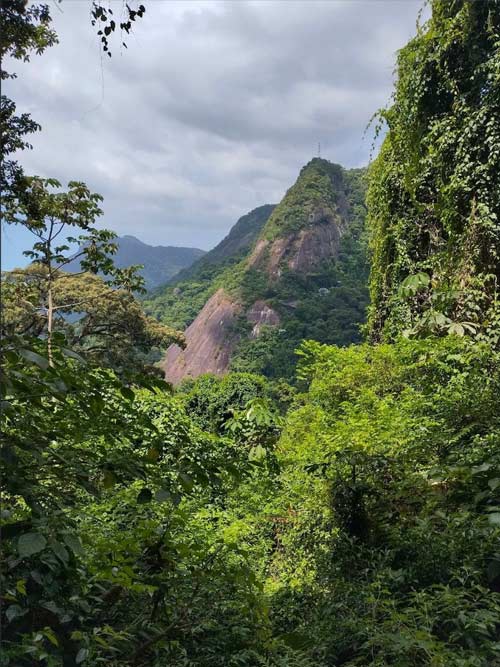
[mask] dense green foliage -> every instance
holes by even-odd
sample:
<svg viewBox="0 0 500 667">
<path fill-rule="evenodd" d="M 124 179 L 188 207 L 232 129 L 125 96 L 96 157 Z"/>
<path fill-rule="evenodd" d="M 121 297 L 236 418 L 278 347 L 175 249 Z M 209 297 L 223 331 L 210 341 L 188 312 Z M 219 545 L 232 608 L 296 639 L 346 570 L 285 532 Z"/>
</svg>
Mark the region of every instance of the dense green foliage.
<svg viewBox="0 0 500 667">
<path fill-rule="evenodd" d="M 85 356 L 87 360 L 113 369 L 123 375 L 134 371 L 145 370 L 158 374 L 158 369 L 151 365 L 154 350 L 165 350 L 173 342 L 184 346 L 183 335 L 146 315 L 130 290 L 112 288 L 101 278 L 90 272 L 74 275 L 58 270 L 53 277 L 53 312 L 52 330 L 64 333 L 66 343 L 74 351 Z M 46 336 L 48 323 L 46 313 L 48 278 L 45 265 L 35 263 L 24 269 L 19 269 L 2 275 L 1 335 L 7 337 L 18 334 L 37 336 Z"/>
<path fill-rule="evenodd" d="M 84 183 L 70 182 L 67 191 L 63 191 L 58 180 L 23 177 L 18 193 L 8 198 L 3 209 L 3 223 L 21 224 L 32 232 L 35 241 L 32 249 L 24 252 L 33 262 L 25 269 L 17 269 L 2 275 L 1 333 L 7 340 L 14 335 L 46 336 L 48 357 L 51 364 L 52 338 L 55 332 L 64 332 L 67 342 L 74 351 L 85 352 L 87 357 L 123 373 L 145 367 L 145 358 L 153 346 L 166 347 L 173 342 L 184 344 L 181 334 L 145 315 L 133 295 L 134 291 L 142 290 L 143 280 L 137 273 L 137 265 L 119 269 L 111 259 L 117 249 L 112 232 L 95 228 L 96 219 L 103 213 L 99 206 L 102 196 L 90 192 Z M 82 269 L 78 274 L 69 274 L 64 270 L 75 261 Z M 68 255 L 71 245 L 80 242 L 80 249 L 72 256 Z M 95 275 L 97 271 L 105 275 L 106 282 Z"/>
<path fill-rule="evenodd" d="M 128 282 L 127 313 L 140 323 L 145 317 L 130 294 L 135 272 L 113 268 L 111 234 L 93 228 L 94 201 L 84 184 L 73 184 L 81 197 L 64 192 L 54 199 L 18 188 L 8 202 L 14 219 L 28 200 L 35 216 L 26 222 L 38 232 L 32 271 L 43 284 L 31 284 L 28 270 L 3 322 L 1 489 L 1 667 L 69 667 L 103 665 L 114 667 L 500 667 L 500 357 L 497 344 L 500 328 L 493 318 L 481 327 L 459 318 L 435 332 L 417 323 L 428 298 L 436 298 L 438 260 L 453 250 L 427 254 L 429 263 L 403 269 L 392 284 L 395 258 L 384 250 L 413 247 L 415 202 L 388 201 L 391 180 L 397 197 L 402 194 L 393 171 L 392 130 L 373 171 L 370 203 L 374 237 L 372 331 L 390 336 L 391 341 L 338 347 L 309 340 L 300 346 L 297 387 L 245 371 L 187 381 L 175 392 L 160 379 L 136 373 L 123 380 L 111 360 L 95 359 L 84 345 L 75 353 L 70 325 L 47 329 L 47 308 L 33 308 L 50 288 L 53 299 L 80 277 L 60 277 L 55 267 L 65 249 L 53 245 L 52 223 L 81 227 L 94 239 L 86 267 Z M 433 19 L 412 44 L 423 49 L 413 66 L 416 77 L 426 45 L 463 44 L 456 26 L 467 27 L 470 44 L 484 40 L 484 6 L 492 9 L 487 28 L 494 32 L 497 3 L 435 2 Z M 348 276 L 364 267 L 362 209 L 335 267 L 335 279 L 347 284 Z M 278 340 L 266 348 L 266 337 L 280 334 L 276 329 L 257 338 L 262 358 L 238 357 L 242 367 L 275 362 L 269 354 L 286 346 Z M 465 273 L 462 294 L 487 305 L 491 300 L 489 281 L 471 282 Z M 106 288 L 97 311 L 108 318 L 123 295 Z M 269 289 L 256 273 L 247 273 L 245 285 L 233 266 L 234 288 Z M 450 192 L 447 182 L 427 182 L 429 200 L 445 202 Z M 281 299 L 308 289 L 294 276 L 284 276 Z M 331 335 L 317 310 L 305 314 L 320 335 Z M 490 63 L 490 51 L 476 49 L 478 77 Z M 399 122 L 414 120 L 399 87 Z M 498 181 L 481 190 L 482 201 L 495 201 Z M 422 170 L 404 175 L 409 189 L 421 184 Z M 427 68 L 438 88 L 449 72 Z M 469 174 L 475 173 L 481 159 L 471 148 Z M 395 229 L 395 215 L 407 232 L 388 242 Z M 458 250 L 471 229 L 453 235 Z M 84 274 L 85 284 L 102 286 L 100 278 Z M 422 127 L 421 146 L 432 133 L 432 127 Z M 389 308 L 379 317 L 382 291 Z M 490 127 L 498 121 L 486 104 Z M 402 336 L 409 324 L 419 336 Z M 483 98 L 470 101 L 472 116 Z"/>
<path fill-rule="evenodd" d="M 372 169 L 369 199 L 374 255 L 372 276 L 370 329 L 374 338 L 393 337 L 404 328 L 414 333 L 468 328 L 479 334 L 500 323 L 497 298 L 500 260 L 500 102 L 500 5 L 497 0 L 482 2 L 455 0 L 448 2 L 432 2 L 432 18 L 399 54 L 393 105 L 381 114 L 389 129 L 381 151 Z M 411 276 L 418 276 L 410 290 L 399 289 Z"/>
<path fill-rule="evenodd" d="M 264 235 L 268 240 L 273 240 L 301 230 L 304 226 L 304 222 L 317 206 L 321 206 L 326 212 L 336 216 L 336 206 L 339 200 L 339 191 L 344 185 L 344 171 L 341 166 L 320 158 L 313 158 L 308 164 L 303 167 L 297 181 L 287 192 L 281 203 L 275 209 L 264 229 Z"/>
<path fill-rule="evenodd" d="M 454 336 L 442 341 L 431 339 L 422 342 L 341 350 L 309 343 L 304 349 L 303 374 L 312 379 L 304 404 L 289 413 L 285 434 L 280 444 L 282 514 L 288 508 L 289 521 L 280 531 L 280 548 L 273 558 L 276 622 L 281 630 L 302 634 L 315 665 L 499 665 L 498 635 L 500 567 L 498 547 L 500 517 L 498 513 L 500 432 L 498 405 L 499 357 L 486 346 L 475 346 Z"/>
<path fill-rule="evenodd" d="M 236 375 L 224 379 L 200 378 L 174 398 L 160 390 L 125 391 L 110 373 L 90 372 L 61 357 L 53 370 L 29 349 L 11 359 L 17 383 L 7 391 L 6 433 L 13 445 L 3 455 L 10 465 L 4 507 L 6 625 L 4 663 L 20 665 L 46 660 L 47 665 L 73 664 L 77 657 L 90 664 L 253 665 L 495 665 L 498 661 L 500 496 L 499 356 L 486 347 L 452 336 L 446 339 L 344 349 L 312 344 L 303 347 L 302 381 L 311 382 L 307 394 L 296 396 L 277 449 L 272 446 L 282 426 L 262 377 Z M 31 421 L 21 429 L 16 417 L 29 411 Z M 33 460 L 31 429 L 35 429 L 39 452 Z M 40 387 L 40 400 L 33 403 L 32 386 Z M 19 371 L 28 375 L 19 386 Z"/>
<path fill-rule="evenodd" d="M 209 631 L 215 595 L 219 596 L 221 617 L 245 616 L 257 592 L 248 572 L 245 551 L 211 530 L 218 505 L 239 476 L 259 464 L 259 450 L 253 457 L 230 441 L 202 433 L 187 416 L 180 404 L 159 385 L 137 392 L 123 386 L 110 371 L 92 370 L 55 352 L 52 367 L 44 357 L 44 344 L 34 343 L 28 347 L 7 350 L 4 420 L 3 475 L 3 573 L 2 586 L 4 622 L 2 664 L 26 665 L 107 664 L 142 664 L 154 654 L 178 656 L 180 661 L 187 646 L 179 646 L 174 637 L 192 622 L 188 643 L 195 641 L 195 652 L 212 654 L 200 635 L 199 645 L 194 637 Z M 231 636 L 221 636 L 213 642 L 232 651 Z M 207 502 L 212 503 L 215 515 L 209 512 Z"/>
</svg>

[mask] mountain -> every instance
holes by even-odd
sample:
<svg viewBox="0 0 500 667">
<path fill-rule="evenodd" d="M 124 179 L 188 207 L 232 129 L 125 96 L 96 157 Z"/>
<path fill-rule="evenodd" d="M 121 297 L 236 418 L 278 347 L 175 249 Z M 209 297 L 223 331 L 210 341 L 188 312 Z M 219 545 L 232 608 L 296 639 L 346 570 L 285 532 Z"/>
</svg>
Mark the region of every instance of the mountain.
<svg viewBox="0 0 500 667">
<path fill-rule="evenodd" d="M 303 339 L 310 338 L 320 342 L 344 345 L 360 340 L 359 325 L 364 322 L 367 303 L 368 262 L 365 228 L 365 169 L 348 170 L 316 157 L 302 169 L 296 182 L 272 211 L 258 233 L 244 245 L 244 257 L 239 251 L 216 263 L 207 264 L 204 257 L 200 263 L 205 265 L 201 272 L 193 271 L 192 279 L 180 282 L 169 289 L 169 300 L 164 291 L 163 312 L 158 298 L 146 305 L 150 312 L 173 326 L 186 325 L 186 349 L 170 346 L 162 364 L 167 379 L 175 384 L 187 377 L 194 377 L 207 372 L 222 375 L 229 369 L 256 372 L 275 378 L 293 376 L 295 364 L 294 351 Z M 240 220 L 224 241 L 226 249 L 245 224 Z"/>
<path fill-rule="evenodd" d="M 145 266 L 140 272 L 145 280 L 146 289 L 152 289 L 165 283 L 181 270 L 186 268 L 205 254 L 204 250 L 195 248 L 168 246 L 151 246 L 130 235 L 126 235 L 115 239 L 119 249 L 114 257 L 115 266 L 122 268 L 135 264 L 141 264 Z M 75 272 L 79 270 L 79 262 L 73 262 L 67 266 L 66 270 Z"/>
<path fill-rule="evenodd" d="M 169 322 L 178 329 L 183 329 L 191 324 L 209 297 L 214 293 L 218 276 L 245 258 L 255 243 L 274 209 L 274 205 L 263 205 L 251 211 L 239 219 L 224 239 L 214 248 L 187 268 L 175 275 L 168 284 L 155 290 L 144 299 L 144 306 L 147 312 L 164 322 Z"/>
<path fill-rule="evenodd" d="M 242 216 L 231 229 L 228 235 L 214 248 L 205 254 L 190 266 L 176 274 L 170 282 L 177 283 L 203 275 L 204 269 L 211 265 L 223 266 L 227 263 L 234 263 L 243 257 L 253 245 L 274 209 L 275 205 L 263 205 Z"/>
</svg>

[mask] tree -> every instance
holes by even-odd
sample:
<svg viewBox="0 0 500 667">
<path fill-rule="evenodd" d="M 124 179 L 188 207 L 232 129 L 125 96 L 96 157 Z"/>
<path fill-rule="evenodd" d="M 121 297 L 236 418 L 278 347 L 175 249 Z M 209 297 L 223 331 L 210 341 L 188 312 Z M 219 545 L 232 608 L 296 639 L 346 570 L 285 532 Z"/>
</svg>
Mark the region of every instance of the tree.
<svg viewBox="0 0 500 667">
<path fill-rule="evenodd" d="M 60 313 L 80 312 L 78 307 L 86 302 L 86 297 L 76 297 L 74 290 L 69 302 L 63 296 L 64 288 L 60 291 L 60 301 L 55 301 L 56 284 L 65 279 L 66 292 L 70 284 L 61 269 L 75 259 L 80 259 L 82 268 L 93 273 L 100 271 L 111 277 L 110 287 L 124 287 L 129 293 L 142 288 L 142 279 L 136 273 L 137 266 L 119 270 L 114 266 L 111 257 L 116 251 L 116 245 L 111 242 L 115 235 L 107 230 L 99 230 L 94 227 L 95 219 L 103 213 L 98 205 L 102 198 L 88 189 L 84 183 L 70 182 L 67 191 L 60 191 L 61 184 L 56 179 L 24 178 L 25 186 L 17 195 L 6 202 L 4 217 L 7 222 L 24 224 L 38 239 L 31 250 L 24 252 L 34 261 L 30 270 L 25 276 L 38 281 L 38 300 L 31 304 L 32 315 L 38 322 L 45 317 L 46 325 L 39 333 L 46 332 L 49 362 L 52 366 L 53 336 L 56 316 Z M 69 236 L 62 243 L 59 237 L 67 229 L 85 232 L 77 237 Z M 74 243 L 79 243 L 81 249 L 73 256 L 67 254 Z M 24 321 L 20 326 L 29 332 L 29 325 Z M 27 287 L 33 297 L 33 282 Z M 29 299 L 24 299 L 24 306 L 28 308 Z M 113 295 L 108 288 L 107 297 Z M 18 271 L 15 275 L 24 275 Z"/>
<path fill-rule="evenodd" d="M 73 275 L 60 270 L 53 271 L 50 282 L 47 269 L 42 263 L 34 263 L 25 269 L 17 269 L 3 275 L 2 325 L 4 337 L 19 334 L 35 336 L 46 336 L 49 323 L 48 295 L 49 285 L 52 298 L 52 331 L 63 333 L 66 345 L 90 362 L 110 367 L 121 374 L 129 374 L 141 371 L 156 372 L 155 368 L 146 364 L 152 348 L 164 349 L 173 342 L 183 347 L 184 339 L 182 334 L 146 315 L 131 290 L 113 287 L 98 276 L 89 272 Z"/>
<path fill-rule="evenodd" d="M 374 339 L 395 337 L 404 327 L 410 332 L 464 332 L 468 328 L 499 343 L 500 317 L 497 294 L 500 277 L 500 132 L 500 2 L 481 2 L 432 0 L 432 18 L 398 54 L 397 81 L 392 107 L 381 112 L 381 120 L 388 124 L 388 132 L 379 155 L 371 170 L 368 202 L 372 232 L 371 310 L 369 328 Z"/>
<path fill-rule="evenodd" d="M 28 0 L 2 0 L 0 7 L 0 77 L 2 81 L 11 78 L 16 78 L 16 74 L 5 69 L 6 63 L 18 60 L 29 61 L 33 53 L 39 55 L 58 42 L 57 35 L 51 26 L 52 20 L 48 3 L 28 3 Z M 0 191 L 3 203 L 23 189 L 23 170 L 17 161 L 8 157 L 15 152 L 32 148 L 25 136 L 40 130 L 41 126 L 26 113 L 16 115 L 16 103 L 4 95 L 0 96 L 0 147 L 2 158 L 0 166 Z M 111 8 L 105 8 L 98 0 L 93 0 L 90 6 L 92 25 L 97 27 L 103 50 L 111 56 L 108 37 L 115 32 L 116 26 Z M 118 27 L 129 34 L 134 21 L 144 15 L 145 9 L 143 5 L 135 9 L 124 3 L 125 18 Z"/>
<path fill-rule="evenodd" d="M 1 80 L 17 77 L 15 73 L 10 73 L 3 68 L 9 59 L 28 61 L 32 52 L 39 54 L 57 42 L 57 36 L 50 26 L 51 20 L 48 5 L 28 5 L 27 0 L 7 0 L 0 5 L 0 44 Z M 26 112 L 19 116 L 15 114 L 16 104 L 2 93 L 0 100 L 0 134 L 1 138 L 0 191 L 4 203 L 21 185 L 23 172 L 18 162 L 8 157 L 16 151 L 32 148 L 25 136 L 40 130 L 40 126 Z"/>
</svg>

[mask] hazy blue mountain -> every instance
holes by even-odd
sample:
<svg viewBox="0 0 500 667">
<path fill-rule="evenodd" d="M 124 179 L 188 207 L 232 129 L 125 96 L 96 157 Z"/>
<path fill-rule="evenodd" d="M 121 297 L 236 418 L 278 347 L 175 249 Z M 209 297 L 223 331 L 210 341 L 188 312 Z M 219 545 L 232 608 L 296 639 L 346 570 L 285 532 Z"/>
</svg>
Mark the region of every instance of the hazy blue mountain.
<svg viewBox="0 0 500 667">
<path fill-rule="evenodd" d="M 146 289 L 152 289 L 169 281 L 175 274 L 189 266 L 206 254 L 204 250 L 186 247 L 164 246 L 151 246 L 130 235 L 126 235 L 115 239 L 119 249 L 114 257 L 115 265 L 121 268 L 136 264 L 141 264 L 145 267 L 140 271 L 145 280 Z M 70 263 L 66 270 L 71 271 L 78 271 L 79 267 L 77 262 Z"/>
</svg>

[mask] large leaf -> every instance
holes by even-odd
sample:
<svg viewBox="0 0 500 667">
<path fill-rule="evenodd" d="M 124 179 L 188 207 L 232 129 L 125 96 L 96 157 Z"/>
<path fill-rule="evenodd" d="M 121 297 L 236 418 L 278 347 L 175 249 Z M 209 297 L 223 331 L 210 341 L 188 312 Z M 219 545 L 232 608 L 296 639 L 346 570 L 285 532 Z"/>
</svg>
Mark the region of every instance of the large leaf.
<svg viewBox="0 0 500 667">
<path fill-rule="evenodd" d="M 20 349 L 19 352 L 20 356 L 24 358 L 25 360 L 35 364 L 44 370 L 48 369 L 49 365 L 48 359 L 33 351 L 28 349 Z"/>
<path fill-rule="evenodd" d="M 86 660 L 88 656 L 88 649 L 84 648 L 81 648 L 78 652 L 76 656 L 76 664 L 80 664 Z"/>
<path fill-rule="evenodd" d="M 259 444 L 251 448 L 250 452 L 248 457 L 250 461 L 262 461 L 266 456 L 266 449 Z"/>
<path fill-rule="evenodd" d="M 73 534 L 65 534 L 63 539 L 67 547 L 69 547 L 74 554 L 82 556 L 84 555 L 84 551 L 82 545 L 78 536 Z"/>
<path fill-rule="evenodd" d="M 14 605 L 10 605 L 7 609 L 5 613 L 6 613 L 7 620 L 10 622 L 16 618 L 20 617 L 27 613 L 27 610 L 23 610 L 19 605 L 15 604 Z"/>
<path fill-rule="evenodd" d="M 66 565 L 69 560 L 69 555 L 67 549 L 59 542 L 53 541 L 50 546 L 53 552 L 59 559 L 62 563 Z"/>
<path fill-rule="evenodd" d="M 28 557 L 42 551 L 45 547 L 47 542 L 44 536 L 38 533 L 31 532 L 20 536 L 18 542 L 18 552 L 21 557 Z"/>
<path fill-rule="evenodd" d="M 496 526 L 500 526 L 500 512 L 494 512 L 488 515 L 488 521 L 492 524 Z"/>
</svg>

